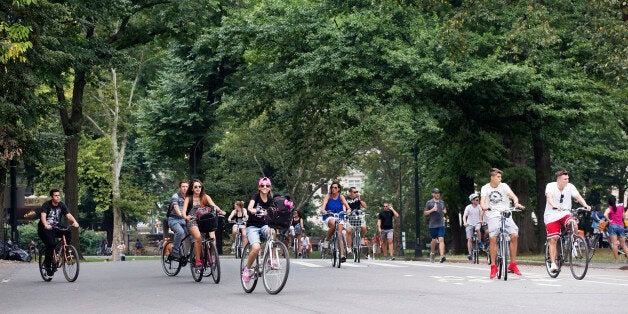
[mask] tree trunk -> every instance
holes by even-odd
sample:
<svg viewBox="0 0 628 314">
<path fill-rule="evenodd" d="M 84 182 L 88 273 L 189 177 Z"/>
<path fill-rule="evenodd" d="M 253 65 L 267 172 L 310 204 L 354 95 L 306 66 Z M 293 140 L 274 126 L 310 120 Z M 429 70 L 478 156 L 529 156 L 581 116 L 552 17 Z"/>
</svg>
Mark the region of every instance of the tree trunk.
<svg viewBox="0 0 628 314">
<path fill-rule="evenodd" d="M 530 253 L 537 251 L 537 241 L 535 234 L 534 224 L 532 218 L 531 212 L 529 209 L 522 214 L 512 215 L 519 229 L 518 252 Z M 517 169 L 524 169 L 528 168 L 527 162 L 528 150 L 528 143 L 526 138 L 520 137 L 514 137 L 509 145 L 510 147 L 510 154 L 509 158 Z M 512 190 L 518 198 L 520 203 L 530 208 L 530 185 L 526 176 L 517 176 L 510 182 Z"/>
<path fill-rule="evenodd" d="M 537 236 L 536 243 L 544 243 L 546 238 L 547 234 L 543 218 L 546 200 L 544 194 L 545 186 L 551 179 L 551 164 L 550 155 L 545 141 L 539 133 L 533 131 L 532 139 L 534 154 L 536 182 L 537 198 L 537 202 L 535 212 L 537 219 Z M 539 246 L 536 251 L 537 253 L 541 251 L 541 247 Z"/>
<path fill-rule="evenodd" d="M 4 228 L 5 224 L 5 216 L 4 197 L 4 193 L 6 186 L 7 170 L 6 166 L 7 162 L 3 160 L 2 164 L 0 164 L 0 243 L 4 243 L 5 238 L 4 236 L 5 232 Z M 4 252 L 0 252 L 0 258 L 3 258 L 2 253 Z"/>
<path fill-rule="evenodd" d="M 59 86 L 56 87 L 57 97 L 60 107 L 60 117 L 66 139 L 64 149 L 65 165 L 64 176 L 64 184 L 65 202 L 73 216 L 78 219 L 79 215 L 78 210 L 78 151 L 79 139 L 82 128 L 83 119 L 82 104 L 84 90 L 86 83 L 86 71 L 76 70 L 73 92 L 71 103 L 71 113 L 69 115 L 63 88 Z M 78 229 L 72 228 L 72 243 L 81 253 Z"/>
</svg>

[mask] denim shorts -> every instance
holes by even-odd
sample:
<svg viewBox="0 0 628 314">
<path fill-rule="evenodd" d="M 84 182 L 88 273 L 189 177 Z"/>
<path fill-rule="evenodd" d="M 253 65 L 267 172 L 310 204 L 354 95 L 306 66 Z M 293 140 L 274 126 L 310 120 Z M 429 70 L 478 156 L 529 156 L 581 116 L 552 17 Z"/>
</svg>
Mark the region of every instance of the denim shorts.
<svg viewBox="0 0 628 314">
<path fill-rule="evenodd" d="M 612 224 L 610 224 L 608 228 L 608 235 L 611 236 L 615 235 L 618 237 L 625 237 L 625 231 L 624 226 L 620 225 Z"/>
<path fill-rule="evenodd" d="M 257 243 L 261 243 L 261 241 L 260 237 L 266 240 L 266 235 L 269 229 L 268 225 L 264 225 L 263 227 L 249 226 L 246 229 L 246 235 L 248 239 L 248 242 L 252 244 Z"/>
</svg>

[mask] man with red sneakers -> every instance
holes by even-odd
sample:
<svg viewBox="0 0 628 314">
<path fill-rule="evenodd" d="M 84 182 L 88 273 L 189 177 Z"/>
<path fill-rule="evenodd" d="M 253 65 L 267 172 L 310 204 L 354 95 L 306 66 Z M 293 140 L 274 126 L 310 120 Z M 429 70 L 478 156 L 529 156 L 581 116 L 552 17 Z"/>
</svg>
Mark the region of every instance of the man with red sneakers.
<svg viewBox="0 0 628 314">
<path fill-rule="evenodd" d="M 497 236 L 500 231 L 501 225 L 501 212 L 510 208 L 510 200 L 512 199 L 516 208 L 525 209 L 518 201 L 518 198 L 507 184 L 501 182 L 502 171 L 496 168 L 492 168 L 489 172 L 490 176 L 490 182 L 481 188 L 481 197 L 480 204 L 484 213 L 484 218 L 488 225 L 490 240 L 490 249 L 491 265 L 490 278 L 496 277 L 497 273 L 497 267 L 495 264 L 497 249 Z M 518 233 L 518 227 L 510 216 L 506 221 L 506 230 L 510 235 L 510 252 L 511 262 L 508 267 L 508 270 L 520 276 L 522 275 L 517 266 L 516 261 Z"/>
</svg>

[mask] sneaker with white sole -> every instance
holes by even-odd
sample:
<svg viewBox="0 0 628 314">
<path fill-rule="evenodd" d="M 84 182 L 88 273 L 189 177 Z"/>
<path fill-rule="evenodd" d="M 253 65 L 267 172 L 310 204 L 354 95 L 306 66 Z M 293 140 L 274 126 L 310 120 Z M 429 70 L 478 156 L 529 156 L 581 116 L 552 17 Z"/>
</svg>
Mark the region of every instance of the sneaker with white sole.
<svg viewBox="0 0 628 314">
<path fill-rule="evenodd" d="M 435 262 L 435 255 L 434 253 L 430 253 L 429 259 L 430 257 L 430 262 L 433 263 Z"/>
<path fill-rule="evenodd" d="M 555 273 L 558 272 L 558 267 L 555 263 L 551 263 L 550 269 L 549 269 L 551 273 Z"/>
</svg>

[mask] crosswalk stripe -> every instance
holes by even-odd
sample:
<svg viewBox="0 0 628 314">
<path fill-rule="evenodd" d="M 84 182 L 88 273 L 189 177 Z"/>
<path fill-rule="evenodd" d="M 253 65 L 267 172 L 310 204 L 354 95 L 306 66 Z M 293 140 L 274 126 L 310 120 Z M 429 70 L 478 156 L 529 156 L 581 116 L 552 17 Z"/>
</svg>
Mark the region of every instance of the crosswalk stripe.
<svg viewBox="0 0 628 314">
<path fill-rule="evenodd" d="M 316 268 L 320 267 L 324 267 L 323 266 L 311 263 L 300 261 L 292 261 L 292 263 L 303 266 Z"/>
</svg>

